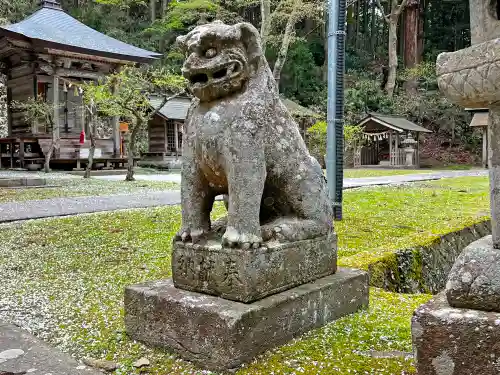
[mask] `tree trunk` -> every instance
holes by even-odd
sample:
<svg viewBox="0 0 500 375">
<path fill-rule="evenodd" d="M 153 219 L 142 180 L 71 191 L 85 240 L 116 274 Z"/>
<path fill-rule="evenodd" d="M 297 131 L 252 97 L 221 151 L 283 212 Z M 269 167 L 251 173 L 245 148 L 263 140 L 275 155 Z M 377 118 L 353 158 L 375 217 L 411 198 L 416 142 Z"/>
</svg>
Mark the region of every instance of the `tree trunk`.
<svg viewBox="0 0 500 375">
<path fill-rule="evenodd" d="M 169 4 L 169 0 L 162 0 L 161 3 L 161 8 L 162 12 L 161 17 L 164 17 L 167 11 L 168 6 Z"/>
<path fill-rule="evenodd" d="M 389 65 L 388 79 L 385 88 L 385 90 L 389 96 L 393 96 L 396 85 L 398 63 L 397 48 L 398 44 L 397 31 L 398 20 L 391 16 L 391 19 L 389 23 L 388 53 Z"/>
<path fill-rule="evenodd" d="M 370 48 L 372 56 L 375 57 L 377 44 L 378 29 L 376 17 L 376 6 L 374 2 L 373 2 L 371 6 L 372 6 L 371 11 L 371 25 L 370 29 L 371 35 L 371 43 Z"/>
<path fill-rule="evenodd" d="M 347 24 L 346 37 L 346 41 L 348 45 L 354 46 L 355 44 L 355 32 L 354 11 L 354 4 L 347 9 L 347 15 L 346 20 Z"/>
<path fill-rule="evenodd" d="M 55 147 L 55 142 L 54 138 L 53 138 L 48 151 L 45 156 L 44 172 L 46 173 L 50 173 L 50 162 L 53 151 L 54 153 Z"/>
<path fill-rule="evenodd" d="M 153 23 L 156 19 L 156 0 L 150 0 L 150 9 L 151 23 Z"/>
<path fill-rule="evenodd" d="M 422 62 L 423 60 L 424 52 L 425 32 L 425 28 L 426 8 L 429 1 L 427 0 L 421 0 L 420 2 L 419 13 L 419 22 L 417 42 L 418 48 L 417 57 L 418 55 L 418 63 Z"/>
<path fill-rule="evenodd" d="M 274 66 L 273 72 L 273 76 L 276 82 L 279 91 L 279 84 L 280 80 L 281 72 L 286 61 L 287 54 L 290 43 L 295 31 L 295 27 L 296 17 L 295 10 L 294 8 L 288 18 L 280 49 L 277 59 Z"/>
<path fill-rule="evenodd" d="M 55 125 L 54 122 L 49 119 L 46 120 L 52 125 L 52 140 L 48 151 L 46 155 L 45 154 L 44 172 L 46 173 L 50 173 L 50 163 L 52 155 L 58 147 L 59 137 L 59 132 L 55 129 Z"/>
<path fill-rule="evenodd" d="M 263 54 L 265 54 L 267 41 L 269 34 L 270 25 L 271 5 L 271 0 L 261 0 L 261 32 L 260 30 L 261 38 L 261 42 Z"/>
<path fill-rule="evenodd" d="M 418 57 L 419 52 L 418 37 L 420 25 L 419 12 L 420 14 L 420 8 L 418 0 L 416 1 L 413 0 L 409 2 L 405 12 L 404 31 L 404 63 L 406 68 L 412 68 L 419 63 L 420 58 Z"/>
<path fill-rule="evenodd" d="M 143 123 L 141 119 L 137 119 L 134 127 L 130 135 L 127 150 L 127 172 L 126 176 L 125 181 L 133 181 L 135 180 L 133 176 L 134 174 L 134 161 L 135 149 L 136 139 L 140 129 Z"/>
<path fill-rule="evenodd" d="M 86 178 L 90 178 L 91 174 L 92 164 L 93 166 L 93 160 L 95 149 L 96 144 L 95 143 L 95 123 L 93 114 L 92 113 L 91 122 L 89 128 L 90 148 L 89 150 L 88 161 L 85 172 L 83 177 Z"/>
</svg>

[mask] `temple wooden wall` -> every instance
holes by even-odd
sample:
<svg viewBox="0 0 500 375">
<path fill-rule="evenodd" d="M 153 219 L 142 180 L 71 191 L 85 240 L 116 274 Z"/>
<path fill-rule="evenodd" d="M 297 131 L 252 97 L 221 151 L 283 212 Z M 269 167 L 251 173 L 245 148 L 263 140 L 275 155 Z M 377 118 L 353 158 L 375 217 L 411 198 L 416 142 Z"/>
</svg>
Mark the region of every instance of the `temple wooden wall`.
<svg viewBox="0 0 500 375">
<path fill-rule="evenodd" d="M 8 102 L 17 101 L 25 101 L 27 98 L 35 96 L 35 86 L 34 65 L 28 62 L 13 67 L 9 69 L 7 85 L 8 89 Z M 31 124 L 25 120 L 25 112 L 17 110 L 11 110 L 10 117 L 10 135 L 28 135 L 32 133 Z"/>
<path fill-rule="evenodd" d="M 149 121 L 149 127 L 148 131 L 149 137 L 149 153 L 155 153 L 166 152 L 166 144 L 165 146 L 166 138 L 165 125 L 165 121 L 162 117 L 158 116 L 154 116 L 154 118 Z"/>
</svg>

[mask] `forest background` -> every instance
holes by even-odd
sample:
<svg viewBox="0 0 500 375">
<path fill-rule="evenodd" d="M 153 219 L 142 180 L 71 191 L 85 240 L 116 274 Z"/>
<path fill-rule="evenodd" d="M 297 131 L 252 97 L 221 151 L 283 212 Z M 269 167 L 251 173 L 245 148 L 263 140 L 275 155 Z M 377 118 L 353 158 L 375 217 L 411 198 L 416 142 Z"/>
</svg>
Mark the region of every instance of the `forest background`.
<svg viewBox="0 0 500 375">
<path fill-rule="evenodd" d="M 346 126 L 354 125 L 369 112 L 402 115 L 434 132 L 424 138 L 421 160 L 431 165 L 462 164 L 474 164 L 478 162 L 481 137 L 469 127 L 471 115 L 462 108 L 451 104 L 440 93 L 437 87 L 434 67 L 437 55 L 442 52 L 459 50 L 470 45 L 469 0 L 347 0 L 345 103 Z M 282 94 L 292 100 L 321 114 L 326 114 L 327 84 L 326 50 L 327 46 L 327 2 L 319 0 L 62 0 L 62 7 L 71 15 L 92 28 L 128 43 L 164 54 L 157 64 L 178 73 L 184 57 L 175 46 L 175 37 L 184 34 L 196 25 L 219 19 L 227 23 L 249 21 L 261 31 L 266 55 Z M 0 25 L 17 22 L 29 15 L 39 6 L 39 0 L 0 0 Z"/>
</svg>

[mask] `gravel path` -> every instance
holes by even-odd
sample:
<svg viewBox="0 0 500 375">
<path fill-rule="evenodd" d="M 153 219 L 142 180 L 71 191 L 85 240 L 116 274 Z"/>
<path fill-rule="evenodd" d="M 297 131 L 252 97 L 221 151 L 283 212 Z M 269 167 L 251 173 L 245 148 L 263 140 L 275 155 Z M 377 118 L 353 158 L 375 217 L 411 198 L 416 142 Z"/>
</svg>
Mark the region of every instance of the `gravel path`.
<svg viewBox="0 0 500 375">
<path fill-rule="evenodd" d="M 180 191 L 170 190 L 170 191 L 151 192 L 147 194 L 125 194 L 109 196 L 91 197 L 57 198 L 0 204 L 0 223 L 22 220 L 61 216 L 136 208 L 142 208 L 180 204 Z M 349 189 L 359 187 L 379 185 L 400 184 L 421 181 L 470 176 L 486 176 L 489 171 L 483 170 L 474 171 L 447 171 L 425 174 L 388 176 L 378 177 L 344 179 L 344 189 Z M 147 180 L 162 181 L 165 175 L 141 175 L 147 177 Z M 160 179 L 154 180 L 155 176 Z M 139 179 L 140 175 L 135 177 Z"/>
</svg>

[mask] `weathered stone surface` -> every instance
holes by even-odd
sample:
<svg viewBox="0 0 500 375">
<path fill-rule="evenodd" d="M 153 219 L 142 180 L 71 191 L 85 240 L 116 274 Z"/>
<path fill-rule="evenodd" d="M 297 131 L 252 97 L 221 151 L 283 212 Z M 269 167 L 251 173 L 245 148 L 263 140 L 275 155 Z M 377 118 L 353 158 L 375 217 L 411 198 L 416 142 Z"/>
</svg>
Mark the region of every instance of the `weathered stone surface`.
<svg viewBox="0 0 500 375">
<path fill-rule="evenodd" d="M 55 375 L 102 375 L 102 372 L 82 364 L 78 362 L 69 355 L 64 353 L 52 347 L 17 327 L 6 323 L 0 322 L 0 374 L 23 374 L 46 375 L 50 374 Z"/>
<path fill-rule="evenodd" d="M 487 236 L 467 246 L 455 263 L 450 273 L 446 287 L 446 294 L 449 304 L 454 307 L 488 311 L 495 311 L 500 312 L 500 250 L 493 248 L 492 236 Z"/>
<path fill-rule="evenodd" d="M 175 239 L 196 244 L 211 229 L 210 214 L 215 195 L 228 194 L 228 221 L 222 241 L 226 247 L 257 248 L 265 241 L 277 239 L 283 242 L 302 240 L 324 236 L 333 231 L 333 206 L 328 196 L 326 181 L 319 163 L 310 154 L 299 132 L 299 128 L 281 101 L 276 84 L 262 50 L 258 31 L 249 22 L 229 26 L 218 21 L 197 27 L 177 40 L 187 55 L 182 74 L 189 80 L 189 89 L 197 97 L 188 113 L 183 134 L 182 187 L 182 227 Z"/>
<path fill-rule="evenodd" d="M 496 83 L 499 76 L 500 78 L 500 39 L 494 39 L 454 52 L 440 54 L 437 59 L 437 68 L 438 84 L 440 89 L 451 101 L 464 107 L 481 108 L 489 107 L 490 104 L 500 100 L 500 92 L 497 88 Z"/>
<path fill-rule="evenodd" d="M 453 308 L 449 306 L 445 294 L 441 293 L 428 303 L 417 309 L 412 320 L 412 332 L 417 371 L 419 375 L 498 375 L 500 371 L 500 314 L 491 312 Z"/>
<path fill-rule="evenodd" d="M 113 361 L 105 360 L 103 359 L 85 358 L 84 357 L 83 361 L 86 365 L 108 372 L 112 372 L 119 368 L 119 364 Z"/>
<path fill-rule="evenodd" d="M 39 186 L 46 185 L 46 180 L 41 178 L 0 178 L 0 187 L 10 187 L 31 186 Z"/>
<path fill-rule="evenodd" d="M 469 0 L 470 16 L 470 20 L 471 40 L 472 44 L 480 43 L 489 40 L 500 37 L 500 24 L 495 6 L 495 2 L 484 0 Z"/>
<path fill-rule="evenodd" d="M 163 347 L 176 352 L 184 358 L 192 361 L 204 368 L 219 370 L 235 368 L 248 361 L 268 349 L 285 343 L 292 338 L 314 328 L 319 327 L 344 315 L 352 313 L 368 305 L 368 276 L 364 271 L 339 269 L 337 273 L 263 299 L 251 304 L 245 304 L 175 288 L 171 280 L 144 283 L 128 287 L 125 292 L 125 323 L 127 331 L 133 338 L 151 345 Z"/>
<path fill-rule="evenodd" d="M 216 237 L 201 245 L 185 244 L 181 242 L 174 242 L 172 261 L 172 274 L 174 285 L 179 288 L 218 296 L 228 299 L 248 303 L 317 279 L 335 273 L 337 256 L 337 244 L 335 235 L 331 234 L 322 238 L 286 243 L 275 241 L 266 243 L 267 248 L 261 247 L 257 249 L 230 249 L 221 246 L 220 240 Z"/>
</svg>

